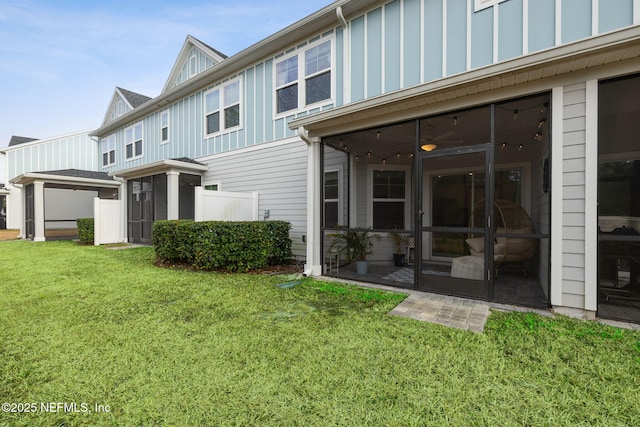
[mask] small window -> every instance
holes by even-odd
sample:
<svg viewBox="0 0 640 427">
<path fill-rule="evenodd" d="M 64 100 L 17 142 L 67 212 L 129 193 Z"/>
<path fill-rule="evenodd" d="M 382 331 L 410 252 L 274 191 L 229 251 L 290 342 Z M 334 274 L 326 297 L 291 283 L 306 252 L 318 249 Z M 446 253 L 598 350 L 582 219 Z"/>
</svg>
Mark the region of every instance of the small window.
<svg viewBox="0 0 640 427">
<path fill-rule="evenodd" d="M 126 129 L 125 130 L 125 155 L 127 160 L 135 158 L 142 156 L 143 152 L 143 134 L 142 123 L 139 123 Z"/>
<path fill-rule="evenodd" d="M 334 170 L 324 172 L 324 226 L 330 228 L 340 226 L 339 222 L 340 222 L 339 208 L 340 202 L 340 178 L 339 171 Z"/>
<path fill-rule="evenodd" d="M 101 145 L 102 143 L 102 163 L 104 167 L 109 166 L 115 164 L 115 135 L 111 135 L 102 139 Z"/>
<path fill-rule="evenodd" d="M 209 92 L 205 96 L 205 103 L 206 125 L 206 131 L 207 135 L 209 135 L 218 132 L 220 129 L 220 110 L 219 90 L 214 90 Z"/>
<path fill-rule="evenodd" d="M 224 116 L 225 114 L 224 125 L 225 130 L 240 125 L 240 82 L 237 81 L 224 87 Z"/>
<path fill-rule="evenodd" d="M 204 185 L 204 187 L 205 190 L 215 191 L 219 191 L 219 185 L 217 184 L 208 184 Z"/>
<path fill-rule="evenodd" d="M 169 142 L 169 112 L 170 111 L 166 110 L 161 113 L 160 122 L 161 120 L 161 143 L 165 143 Z"/>
</svg>

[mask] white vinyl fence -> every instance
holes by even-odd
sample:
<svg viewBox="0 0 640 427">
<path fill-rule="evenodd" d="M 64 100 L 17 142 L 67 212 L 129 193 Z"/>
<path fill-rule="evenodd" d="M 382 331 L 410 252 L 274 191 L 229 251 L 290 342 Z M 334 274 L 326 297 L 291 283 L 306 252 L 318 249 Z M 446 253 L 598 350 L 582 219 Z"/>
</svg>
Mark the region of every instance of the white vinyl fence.
<svg viewBox="0 0 640 427">
<path fill-rule="evenodd" d="M 258 220 L 258 203 L 259 197 L 257 192 L 251 193 L 245 193 L 205 190 L 201 187 L 195 187 L 195 221 L 249 221 Z"/>
<path fill-rule="evenodd" d="M 124 205 L 122 200 L 114 200 L 95 198 L 94 201 L 94 244 L 97 245 L 125 242 L 124 229 Z"/>
</svg>

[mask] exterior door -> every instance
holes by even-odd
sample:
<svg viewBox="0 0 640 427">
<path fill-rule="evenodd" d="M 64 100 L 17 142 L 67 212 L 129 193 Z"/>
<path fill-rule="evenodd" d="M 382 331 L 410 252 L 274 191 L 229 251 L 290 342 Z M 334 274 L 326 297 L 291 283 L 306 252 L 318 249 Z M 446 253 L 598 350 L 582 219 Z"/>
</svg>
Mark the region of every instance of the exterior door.
<svg viewBox="0 0 640 427">
<path fill-rule="evenodd" d="M 152 235 L 152 228 L 154 220 L 153 191 L 153 177 L 145 177 L 128 181 L 128 231 L 129 241 L 133 243 L 151 243 Z"/>
<path fill-rule="evenodd" d="M 493 234 L 490 227 L 493 195 L 489 166 L 490 146 L 483 144 L 461 150 L 446 150 L 420 154 L 418 173 L 419 193 L 416 198 L 418 233 L 417 259 L 422 261 L 416 263 L 417 288 L 422 290 L 487 300 L 492 298 L 493 265 L 494 255 Z"/>
</svg>

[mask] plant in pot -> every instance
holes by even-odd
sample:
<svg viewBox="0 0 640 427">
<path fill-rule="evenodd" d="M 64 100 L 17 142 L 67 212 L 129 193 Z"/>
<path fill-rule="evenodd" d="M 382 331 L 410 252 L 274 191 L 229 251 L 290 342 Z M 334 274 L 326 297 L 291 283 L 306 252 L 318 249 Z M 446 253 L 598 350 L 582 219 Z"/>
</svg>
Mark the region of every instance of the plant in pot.
<svg viewBox="0 0 640 427">
<path fill-rule="evenodd" d="M 395 230 L 389 233 L 394 245 L 395 251 L 393 255 L 394 261 L 394 265 L 398 267 L 402 267 L 404 265 L 405 255 L 402 250 L 406 245 L 408 241 L 409 235 L 406 233 L 395 231 L 399 228 L 396 226 L 390 227 Z"/>
<path fill-rule="evenodd" d="M 373 239 L 378 239 L 377 235 L 372 234 L 367 230 L 359 230 L 349 229 L 344 232 L 336 233 L 331 234 L 332 242 L 329 250 L 337 250 L 341 257 L 344 257 L 348 263 L 356 262 L 356 269 L 359 274 L 367 274 L 368 270 L 368 263 L 366 259 L 367 255 L 372 254 L 373 243 Z"/>
</svg>

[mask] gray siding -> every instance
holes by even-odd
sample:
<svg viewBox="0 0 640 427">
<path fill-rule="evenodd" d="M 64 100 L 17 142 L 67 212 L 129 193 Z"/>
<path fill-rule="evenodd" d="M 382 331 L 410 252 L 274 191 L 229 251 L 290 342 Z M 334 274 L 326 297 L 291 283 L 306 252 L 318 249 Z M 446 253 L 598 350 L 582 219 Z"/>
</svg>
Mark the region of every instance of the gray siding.
<svg viewBox="0 0 640 427">
<path fill-rule="evenodd" d="M 586 86 L 584 82 L 564 87 L 563 124 L 564 128 L 563 141 L 563 158 L 554 160 L 563 162 L 563 225 L 562 234 L 563 242 L 562 265 L 562 297 L 563 305 L 571 307 L 584 308 L 585 286 L 585 177 L 586 117 Z"/>
<path fill-rule="evenodd" d="M 269 220 L 282 220 L 292 223 L 291 237 L 293 242 L 293 249 L 296 256 L 304 257 L 306 253 L 306 246 L 301 237 L 306 234 L 307 172 L 307 145 L 298 139 L 294 139 L 287 143 L 266 144 L 262 147 L 245 150 L 239 150 L 235 153 L 216 155 L 199 160 L 209 166 L 209 172 L 204 176 L 204 181 L 220 181 L 222 190 L 237 192 L 259 192 L 259 217 L 263 220 L 264 210 L 269 210 Z"/>
</svg>

